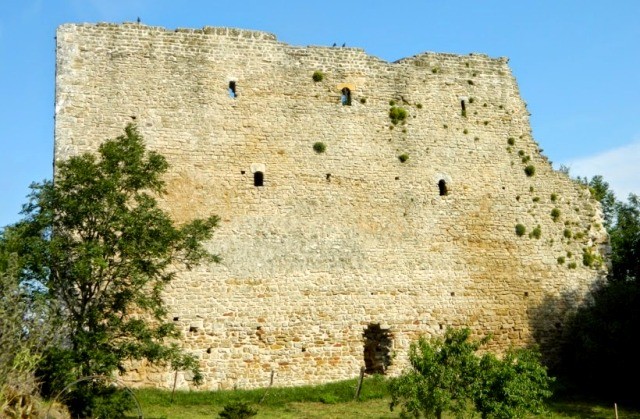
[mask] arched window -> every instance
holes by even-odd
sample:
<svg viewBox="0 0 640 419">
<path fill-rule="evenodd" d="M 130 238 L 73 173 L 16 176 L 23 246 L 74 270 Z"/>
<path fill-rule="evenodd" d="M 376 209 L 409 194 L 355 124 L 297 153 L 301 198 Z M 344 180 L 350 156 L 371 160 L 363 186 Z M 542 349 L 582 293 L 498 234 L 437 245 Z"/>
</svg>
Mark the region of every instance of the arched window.
<svg viewBox="0 0 640 419">
<path fill-rule="evenodd" d="M 264 185 L 264 173 L 260 171 L 256 171 L 254 174 L 254 186 L 259 187 L 260 185 L 260 187 Z"/>
<path fill-rule="evenodd" d="M 345 87 L 341 90 L 341 101 L 342 105 L 346 106 L 350 106 L 351 104 L 351 92 L 349 88 Z"/>
<path fill-rule="evenodd" d="M 442 179 L 438 181 L 439 193 L 440 196 L 444 196 L 448 195 L 448 189 L 446 183 L 447 182 L 443 179 Z"/>
</svg>

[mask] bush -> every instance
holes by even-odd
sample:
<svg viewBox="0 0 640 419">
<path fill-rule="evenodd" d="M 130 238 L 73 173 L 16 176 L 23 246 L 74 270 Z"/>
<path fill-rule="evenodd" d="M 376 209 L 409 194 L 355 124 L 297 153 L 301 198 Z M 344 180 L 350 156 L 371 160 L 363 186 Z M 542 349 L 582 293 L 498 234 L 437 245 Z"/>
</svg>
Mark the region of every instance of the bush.
<svg viewBox="0 0 640 419">
<path fill-rule="evenodd" d="M 526 413 L 540 414 L 545 411 L 544 401 L 552 395 L 550 387 L 554 379 L 548 376 L 546 369 L 540 362 L 540 356 L 537 351 L 525 349 L 513 349 L 508 351 L 502 360 L 498 360 L 493 354 L 486 354 L 481 358 L 479 371 L 480 375 L 474 391 L 474 404 L 477 411 L 481 413 L 482 418 L 492 417 L 499 418 L 514 418 L 525 417 Z"/>
<path fill-rule="evenodd" d="M 400 155 L 399 154 L 398 158 L 401 163 L 402 163 L 406 162 L 409 158 L 409 155 L 405 153 L 404 153 Z"/>
<path fill-rule="evenodd" d="M 522 224 L 517 224 L 515 227 L 515 231 L 517 236 L 523 236 L 526 232 L 526 227 Z"/>
<path fill-rule="evenodd" d="M 314 82 L 319 82 L 323 80 L 324 78 L 324 73 L 321 71 L 317 70 L 313 73 L 312 78 Z"/>
<path fill-rule="evenodd" d="M 509 137 L 507 141 L 508 143 L 508 145 L 513 146 L 515 143 L 515 139 L 513 137 Z"/>
<path fill-rule="evenodd" d="M 539 239 L 541 236 L 541 229 L 539 225 L 532 230 L 530 234 L 530 238 L 532 238 Z"/>
<path fill-rule="evenodd" d="M 257 410 L 251 408 L 247 403 L 243 402 L 233 402 L 224 406 L 223 410 L 219 414 L 218 418 L 229 419 L 243 419 L 255 416 L 257 415 Z"/>
<path fill-rule="evenodd" d="M 403 108 L 395 106 L 390 107 L 389 116 L 392 123 L 395 125 L 402 121 L 406 119 L 408 115 L 407 111 Z"/>
<path fill-rule="evenodd" d="M 314 142 L 313 149 L 314 151 L 319 154 L 324 153 L 326 150 L 326 145 L 322 142 L 316 142 L 315 144 Z"/>
<path fill-rule="evenodd" d="M 525 174 L 529 177 L 532 177 L 535 173 L 535 166 L 531 165 L 527 165 L 524 170 Z"/>
<path fill-rule="evenodd" d="M 553 208 L 551 212 L 551 216 L 554 222 L 558 221 L 559 218 L 561 213 L 559 209 L 557 208 Z"/>
<path fill-rule="evenodd" d="M 468 417 L 472 406 L 483 418 L 492 417 L 501 418 L 522 417 L 526 412 L 539 413 L 544 410 L 544 401 L 551 396 L 550 386 L 553 381 L 539 361 L 540 356 L 537 351 L 524 349 L 509 350 L 502 361 L 489 352 L 480 358 L 475 352 L 489 339 L 474 342 L 470 341 L 470 329 L 459 330 L 447 329 L 444 338 L 436 338 L 429 343 L 424 337 L 411 344 L 409 353 L 410 369 L 399 377 L 390 380 L 389 388 L 392 399 L 390 407 L 402 406 L 402 416 L 441 418 L 444 412 L 450 412 L 457 417 Z"/>
</svg>

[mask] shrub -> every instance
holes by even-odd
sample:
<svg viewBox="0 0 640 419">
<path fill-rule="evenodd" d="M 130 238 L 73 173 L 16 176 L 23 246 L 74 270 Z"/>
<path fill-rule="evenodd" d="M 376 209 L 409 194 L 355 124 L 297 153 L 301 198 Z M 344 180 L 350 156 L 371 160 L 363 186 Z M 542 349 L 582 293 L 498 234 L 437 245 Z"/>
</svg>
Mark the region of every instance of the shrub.
<svg viewBox="0 0 640 419">
<path fill-rule="evenodd" d="M 598 256 L 594 253 L 592 251 L 590 248 L 585 248 L 583 251 L 583 265 L 589 267 L 598 266 L 600 261 Z"/>
<path fill-rule="evenodd" d="M 366 98 L 361 98 L 360 101 L 361 104 L 366 104 Z"/>
<path fill-rule="evenodd" d="M 558 265 L 559 264 L 564 264 L 565 262 L 565 257 L 561 256 L 557 258 Z"/>
<path fill-rule="evenodd" d="M 312 78 L 314 82 L 319 82 L 323 80 L 324 78 L 324 74 L 322 71 L 318 70 L 317 70 L 313 72 Z"/>
<path fill-rule="evenodd" d="M 459 330 L 447 329 L 444 338 L 436 338 L 429 342 L 423 337 L 411 344 L 409 352 L 410 369 L 399 377 L 390 380 L 389 388 L 392 399 L 390 406 L 392 410 L 396 406 L 402 406 L 402 417 L 421 417 L 441 418 L 444 412 L 450 412 L 456 417 L 470 417 L 471 406 L 484 418 L 489 417 L 503 418 L 523 417 L 525 413 L 541 413 L 544 409 L 544 400 L 551 396 L 550 386 L 553 381 L 547 374 L 546 369 L 540 364 L 538 352 L 524 349 L 509 350 L 502 361 L 489 353 L 479 358 L 476 352 L 488 339 L 474 342 L 470 341 L 470 330 L 466 328 Z"/>
<path fill-rule="evenodd" d="M 576 262 L 572 262 L 567 265 L 567 267 L 570 269 L 576 269 L 577 267 L 577 266 Z"/>
<path fill-rule="evenodd" d="M 568 239 L 570 239 L 572 236 L 572 234 L 570 230 L 568 229 L 564 229 L 563 234 L 564 237 Z"/>
<path fill-rule="evenodd" d="M 556 202 L 558 197 L 556 193 L 552 193 L 550 196 L 551 202 Z"/>
<path fill-rule="evenodd" d="M 515 231 L 517 236 L 523 236 L 526 232 L 526 227 L 522 224 L 517 224 L 515 227 Z"/>
<path fill-rule="evenodd" d="M 400 155 L 399 154 L 398 158 L 401 163 L 402 163 L 406 162 L 409 158 L 409 155 L 405 153 L 404 153 Z"/>
<path fill-rule="evenodd" d="M 407 117 L 407 112 L 404 108 L 393 106 L 390 108 L 389 115 L 391 121 L 394 125 L 398 124 L 398 122 L 404 121 Z"/>
<path fill-rule="evenodd" d="M 554 379 L 548 376 L 546 369 L 540 362 L 540 355 L 537 351 L 526 349 L 512 349 L 507 352 L 502 360 L 498 360 L 493 354 L 487 354 L 482 357 L 479 370 L 480 376 L 474 390 L 474 402 L 476 409 L 480 413 L 482 418 L 494 417 L 499 418 L 514 418 L 525 417 L 526 413 L 532 413 L 537 414 L 545 412 L 544 402 L 552 395 L 550 387 Z"/>
<path fill-rule="evenodd" d="M 419 109 L 422 109 L 423 107 L 424 106 L 420 103 L 419 103 L 415 106 Z"/>
<path fill-rule="evenodd" d="M 527 165 L 524 170 L 525 174 L 529 177 L 532 177 L 535 173 L 535 166 L 531 165 Z"/>
<path fill-rule="evenodd" d="M 255 416 L 257 415 L 257 410 L 251 408 L 247 403 L 243 402 L 233 402 L 224 406 L 223 410 L 220 412 L 218 417 L 224 419 L 243 419 Z"/>
<path fill-rule="evenodd" d="M 539 225 L 538 226 L 534 228 L 530 234 L 531 239 L 532 238 L 539 239 L 541 236 L 541 229 Z"/>
<path fill-rule="evenodd" d="M 557 222 L 559 218 L 561 213 L 559 209 L 557 208 L 553 208 L 551 212 L 551 216 L 554 222 Z"/>
<path fill-rule="evenodd" d="M 324 153 L 326 150 L 326 145 L 322 142 L 316 142 L 315 144 L 314 142 L 313 149 L 314 151 L 319 154 Z"/>
<path fill-rule="evenodd" d="M 515 139 L 513 137 L 509 137 L 507 141 L 508 143 L 508 145 L 513 146 L 515 143 Z"/>
</svg>

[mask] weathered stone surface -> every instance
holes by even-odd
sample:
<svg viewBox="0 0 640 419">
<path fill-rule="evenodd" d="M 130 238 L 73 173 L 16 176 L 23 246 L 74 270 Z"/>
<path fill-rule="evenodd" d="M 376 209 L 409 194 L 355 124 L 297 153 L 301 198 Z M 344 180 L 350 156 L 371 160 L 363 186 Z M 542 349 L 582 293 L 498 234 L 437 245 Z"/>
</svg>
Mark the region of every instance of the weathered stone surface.
<svg viewBox="0 0 640 419">
<path fill-rule="evenodd" d="M 206 389 L 267 386 L 273 369 L 277 385 L 312 384 L 356 376 L 364 363 L 364 330 L 376 323 L 390 332 L 392 357 L 387 373 L 396 374 L 406 365 L 407 345 L 421 334 L 439 335 L 449 326 L 470 326 L 477 335 L 493 334 L 492 348 L 496 350 L 537 340 L 546 348 L 554 348 L 566 314 L 604 274 L 604 269 L 582 265 L 584 248 L 600 254 L 607 238 L 601 224 L 600 209 L 587 190 L 553 169 L 531 136 L 528 114 L 505 58 L 425 53 L 389 64 L 356 48 L 297 47 L 278 42 L 272 34 L 224 28 L 167 30 L 140 24 L 61 25 L 57 33 L 55 159 L 97 149 L 100 141 L 119 135 L 127 122 L 136 122 L 149 147 L 164 154 L 171 164 L 163 205 L 178 222 L 217 213 L 223 221 L 209 247 L 224 258 L 220 265 L 206 265 L 182 274 L 165 292 L 170 315 L 184 332 L 183 346 L 201 360 Z M 173 386 L 174 373 L 139 364 L 129 378 L 134 385 Z M 407 111 L 406 119 L 393 126 L 390 117 L 390 100 Z M 350 88 L 351 106 L 341 105 L 341 88 Z M 179 373 L 178 387 L 192 386 L 189 375 Z M 313 151 L 316 141 L 327 145 L 324 154 Z M 253 186 L 257 172 L 263 173 L 263 186 Z M 526 227 L 524 236 L 516 236 L 516 223 Z M 527 164 L 536 167 L 534 176 L 524 174 Z M 325 75 L 321 81 L 311 79 L 317 69 Z M 551 217 L 553 208 L 561 210 L 558 221 Z M 235 99 L 229 93 L 230 82 L 235 82 Z M 541 238 L 530 236 L 539 225 Z"/>
</svg>

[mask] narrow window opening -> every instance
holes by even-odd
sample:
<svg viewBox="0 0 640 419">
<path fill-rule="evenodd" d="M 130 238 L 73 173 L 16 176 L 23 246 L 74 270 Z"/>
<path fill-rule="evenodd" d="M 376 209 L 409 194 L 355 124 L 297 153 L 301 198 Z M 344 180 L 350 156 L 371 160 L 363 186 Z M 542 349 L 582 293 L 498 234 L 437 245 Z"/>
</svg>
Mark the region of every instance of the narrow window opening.
<svg viewBox="0 0 640 419">
<path fill-rule="evenodd" d="M 229 84 L 228 89 L 229 97 L 234 99 L 237 97 L 236 86 L 236 82 L 234 81 L 230 81 Z"/>
<path fill-rule="evenodd" d="M 244 175 L 246 173 L 245 170 L 241 170 L 241 174 Z"/>
<path fill-rule="evenodd" d="M 259 171 L 258 171 L 254 173 L 254 186 L 259 187 L 263 186 L 264 184 L 264 176 L 263 172 Z"/>
<path fill-rule="evenodd" d="M 351 104 L 351 93 L 350 89 L 345 87 L 341 91 L 341 101 L 342 105 L 346 106 L 350 106 Z"/>
<path fill-rule="evenodd" d="M 463 112 L 466 111 L 466 105 L 465 100 L 461 100 L 461 108 Z"/>
<path fill-rule="evenodd" d="M 391 363 L 391 358 L 392 336 L 389 330 L 381 328 L 379 324 L 371 324 L 363 331 L 364 343 L 364 350 L 365 372 L 369 374 L 384 374 Z"/>
<path fill-rule="evenodd" d="M 439 190 L 439 194 L 440 196 L 444 196 L 448 195 L 448 189 L 446 183 L 447 182 L 443 179 L 441 179 L 438 183 Z"/>
</svg>

